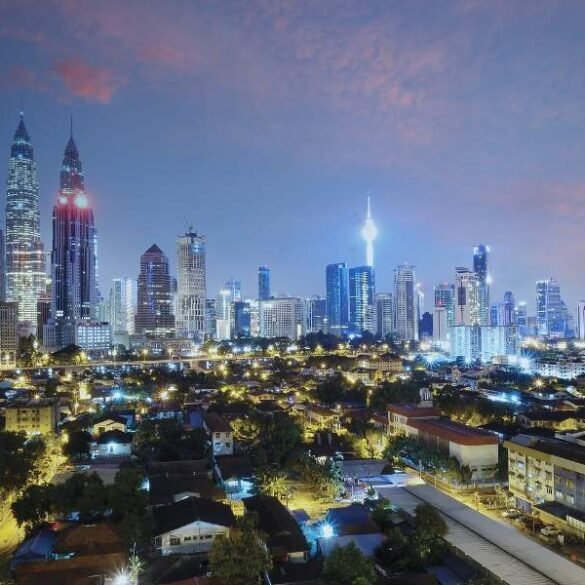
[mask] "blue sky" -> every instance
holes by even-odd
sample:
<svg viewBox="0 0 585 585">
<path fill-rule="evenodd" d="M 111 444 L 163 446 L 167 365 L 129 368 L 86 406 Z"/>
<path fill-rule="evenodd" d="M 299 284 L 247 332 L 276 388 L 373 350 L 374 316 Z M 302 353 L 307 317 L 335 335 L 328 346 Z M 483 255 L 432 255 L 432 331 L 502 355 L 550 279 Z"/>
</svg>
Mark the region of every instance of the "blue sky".
<svg viewBox="0 0 585 585">
<path fill-rule="evenodd" d="M 246 293 L 255 294 L 257 265 L 272 266 L 274 288 L 285 294 L 324 293 L 324 266 L 331 262 L 363 263 L 364 253 L 358 234 L 368 192 L 380 233 L 376 248 L 377 289 L 389 290 L 394 266 L 406 260 L 414 264 L 428 294 L 435 282 L 452 280 L 456 265 L 471 265 L 472 244 L 483 241 L 492 247 L 493 297 L 508 289 L 534 305 L 534 281 L 551 276 L 558 278 L 570 304 L 584 296 L 585 142 L 585 4 L 577 1 L 454 0 L 449 2 L 407 1 L 165 1 L 8 0 L 0 4 L 0 135 L 7 157 L 23 94 L 27 125 L 34 141 L 41 187 L 41 218 L 46 248 L 50 248 L 50 220 L 70 113 L 75 117 L 75 132 L 100 235 L 101 289 L 106 294 L 111 277 L 137 274 L 139 255 L 155 241 L 174 261 L 176 236 L 191 223 L 208 238 L 209 296 L 231 276 L 242 279 Z"/>
</svg>

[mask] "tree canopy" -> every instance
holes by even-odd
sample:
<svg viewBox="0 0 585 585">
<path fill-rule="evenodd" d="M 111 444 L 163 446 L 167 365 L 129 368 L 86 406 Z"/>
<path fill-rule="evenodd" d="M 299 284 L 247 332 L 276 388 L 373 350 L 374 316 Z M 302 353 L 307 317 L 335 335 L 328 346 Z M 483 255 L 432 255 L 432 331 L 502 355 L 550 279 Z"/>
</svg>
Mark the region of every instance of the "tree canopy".
<svg viewBox="0 0 585 585">
<path fill-rule="evenodd" d="M 322 576 L 325 582 L 337 585 L 375 585 L 376 581 L 376 574 L 372 561 L 366 558 L 356 545 L 351 541 L 346 547 L 336 547 L 325 560 Z"/>
</svg>

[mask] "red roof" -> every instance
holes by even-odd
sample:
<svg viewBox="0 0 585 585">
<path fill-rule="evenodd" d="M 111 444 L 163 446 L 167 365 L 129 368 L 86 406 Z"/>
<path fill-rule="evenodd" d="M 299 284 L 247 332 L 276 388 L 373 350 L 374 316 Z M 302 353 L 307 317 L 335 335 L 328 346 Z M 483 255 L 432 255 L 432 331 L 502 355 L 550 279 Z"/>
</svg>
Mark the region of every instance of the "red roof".
<svg viewBox="0 0 585 585">
<path fill-rule="evenodd" d="M 433 407 L 421 407 L 411 404 L 389 404 L 387 408 L 388 411 L 410 418 L 433 417 L 440 417 L 441 413 L 440 409 Z"/>
<path fill-rule="evenodd" d="M 423 433 L 441 438 L 458 444 L 467 445 L 486 445 L 499 443 L 498 437 L 489 432 L 462 424 L 448 419 L 429 419 L 427 420 L 413 420 L 408 422 L 410 426 L 417 429 Z"/>
</svg>

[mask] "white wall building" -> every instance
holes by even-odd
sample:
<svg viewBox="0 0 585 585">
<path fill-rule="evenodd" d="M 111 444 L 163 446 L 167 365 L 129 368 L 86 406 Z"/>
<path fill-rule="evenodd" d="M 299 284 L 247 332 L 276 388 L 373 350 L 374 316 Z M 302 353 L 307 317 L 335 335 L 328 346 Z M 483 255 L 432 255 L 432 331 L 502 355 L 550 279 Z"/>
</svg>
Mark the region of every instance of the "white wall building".
<svg viewBox="0 0 585 585">
<path fill-rule="evenodd" d="M 394 272 L 394 332 L 398 338 L 407 341 L 418 340 L 418 298 L 416 288 L 416 280 L 414 266 L 406 264 L 401 264 Z"/>
<path fill-rule="evenodd" d="M 260 302 L 260 336 L 270 338 L 285 337 L 296 341 L 303 333 L 303 304 L 302 299 L 294 297 L 288 298 L 273 298 L 267 301 Z"/>
</svg>

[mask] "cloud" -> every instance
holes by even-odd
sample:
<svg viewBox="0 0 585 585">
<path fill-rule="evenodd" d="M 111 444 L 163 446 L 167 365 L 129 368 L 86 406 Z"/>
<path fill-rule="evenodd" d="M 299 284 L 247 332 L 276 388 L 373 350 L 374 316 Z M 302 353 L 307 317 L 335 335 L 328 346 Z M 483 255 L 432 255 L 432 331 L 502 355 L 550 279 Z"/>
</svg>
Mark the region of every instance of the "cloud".
<svg viewBox="0 0 585 585">
<path fill-rule="evenodd" d="M 74 96 L 104 104 L 110 102 L 113 96 L 119 88 L 121 84 L 121 80 L 117 77 L 113 71 L 105 68 L 95 67 L 91 65 L 79 58 L 70 58 L 58 62 L 55 67 L 55 71 L 61 79 L 70 93 Z"/>
</svg>

